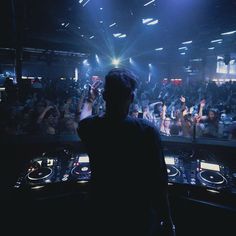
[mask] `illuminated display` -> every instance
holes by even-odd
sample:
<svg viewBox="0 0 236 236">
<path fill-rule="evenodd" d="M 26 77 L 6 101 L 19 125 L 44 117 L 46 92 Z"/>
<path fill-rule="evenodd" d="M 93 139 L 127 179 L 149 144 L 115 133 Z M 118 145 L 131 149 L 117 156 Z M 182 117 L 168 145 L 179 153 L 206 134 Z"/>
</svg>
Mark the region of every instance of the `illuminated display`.
<svg viewBox="0 0 236 236">
<path fill-rule="evenodd" d="M 165 163 L 170 165 L 174 165 L 175 163 L 175 161 L 173 157 L 167 156 L 165 158 Z"/>
<path fill-rule="evenodd" d="M 79 163 L 88 163 L 89 162 L 89 158 L 87 154 L 82 154 L 84 155 L 80 155 L 79 159 Z"/>
<path fill-rule="evenodd" d="M 200 164 L 200 168 L 203 169 L 216 171 L 220 171 L 220 166 L 216 164 L 207 163 L 205 162 L 201 162 Z"/>
</svg>

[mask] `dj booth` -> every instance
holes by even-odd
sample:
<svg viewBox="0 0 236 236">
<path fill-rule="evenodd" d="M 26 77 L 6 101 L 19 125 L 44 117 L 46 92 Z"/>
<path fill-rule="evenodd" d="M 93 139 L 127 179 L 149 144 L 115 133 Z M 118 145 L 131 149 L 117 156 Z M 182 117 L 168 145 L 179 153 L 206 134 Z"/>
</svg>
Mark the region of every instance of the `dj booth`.
<svg viewBox="0 0 236 236">
<path fill-rule="evenodd" d="M 4 215 L 13 225 L 19 224 L 21 229 L 26 219 L 27 225 L 40 224 L 51 224 L 52 233 L 59 232 L 61 227 L 73 232 L 74 226 L 78 227 L 82 235 L 86 235 L 86 227 L 89 227 L 89 215 L 86 210 L 89 204 L 89 196 L 91 172 L 89 162 L 89 158 L 77 136 L 57 136 L 55 137 L 18 137 L 1 139 L 2 161 L 2 189 L 3 203 L 6 208 Z M 232 141 L 221 141 L 206 139 L 197 139 L 193 140 L 179 137 L 162 137 L 165 159 L 168 174 L 169 194 L 173 219 L 177 229 L 177 235 L 222 235 L 226 230 L 233 233 L 236 216 L 236 143 Z M 121 180 L 123 178 L 121 169 Z M 188 232 L 190 227 L 192 231 Z"/>
</svg>

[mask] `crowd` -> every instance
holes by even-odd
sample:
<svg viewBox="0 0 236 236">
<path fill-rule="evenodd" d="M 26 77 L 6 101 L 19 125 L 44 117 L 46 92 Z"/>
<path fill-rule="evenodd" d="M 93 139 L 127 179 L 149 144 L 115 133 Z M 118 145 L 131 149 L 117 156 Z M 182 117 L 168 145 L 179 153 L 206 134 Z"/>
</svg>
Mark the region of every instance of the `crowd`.
<svg viewBox="0 0 236 236">
<path fill-rule="evenodd" d="M 180 84 L 161 82 L 154 83 L 140 81 L 134 102 L 130 110 L 130 115 L 134 117 L 146 119 L 153 123 L 160 129 L 160 133 L 167 136 L 202 137 L 226 139 L 236 139 L 236 83 L 230 82 L 220 85 L 213 82 L 191 82 L 187 81 Z M 77 134 L 78 122 L 81 118 L 81 112 L 85 102 L 90 86 L 89 81 L 75 81 L 72 79 L 63 80 L 59 79 L 33 79 L 29 86 L 20 86 L 15 84 L 7 77 L 4 84 L 5 90 L 1 97 L 0 108 L 0 130 L 1 135 L 58 135 Z M 93 104 L 93 114 L 103 114 L 105 105 L 101 95 L 102 91 L 98 87 L 98 93 L 95 101 Z"/>
</svg>

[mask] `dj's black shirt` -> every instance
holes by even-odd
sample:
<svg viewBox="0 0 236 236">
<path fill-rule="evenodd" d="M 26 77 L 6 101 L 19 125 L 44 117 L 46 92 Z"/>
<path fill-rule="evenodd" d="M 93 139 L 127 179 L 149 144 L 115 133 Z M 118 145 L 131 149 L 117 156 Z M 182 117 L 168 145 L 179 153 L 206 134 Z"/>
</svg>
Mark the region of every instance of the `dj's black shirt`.
<svg viewBox="0 0 236 236">
<path fill-rule="evenodd" d="M 157 129 L 150 123 L 142 119 L 137 119 L 128 117 L 123 120 L 112 120 L 105 116 L 101 117 L 95 116 L 82 120 L 79 124 L 78 134 L 85 145 L 90 159 L 92 178 L 91 180 L 93 189 L 92 194 L 93 210 L 92 214 L 97 225 L 97 233 L 100 228 L 103 234 L 117 235 L 115 233 L 122 235 L 134 235 L 138 233 L 140 235 L 147 235 L 148 217 L 151 205 L 157 206 L 159 197 L 167 189 L 167 173 L 163 155 L 159 133 Z"/>
</svg>

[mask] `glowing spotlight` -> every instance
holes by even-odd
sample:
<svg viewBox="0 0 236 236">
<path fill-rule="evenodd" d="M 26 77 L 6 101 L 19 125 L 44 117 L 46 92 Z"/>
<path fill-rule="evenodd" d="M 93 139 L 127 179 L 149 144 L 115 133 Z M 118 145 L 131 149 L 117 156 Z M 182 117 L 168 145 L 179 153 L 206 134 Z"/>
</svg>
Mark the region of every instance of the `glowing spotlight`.
<svg viewBox="0 0 236 236">
<path fill-rule="evenodd" d="M 87 59 L 86 59 L 84 60 L 83 61 L 83 65 L 85 66 L 89 66 L 90 65 Z"/>
<path fill-rule="evenodd" d="M 114 58 L 112 61 L 112 65 L 115 65 L 113 66 L 118 67 L 120 63 L 120 59 L 116 58 L 118 59 Z"/>
<path fill-rule="evenodd" d="M 95 58 L 97 63 L 100 64 L 100 60 L 97 54 L 96 53 Z"/>
<path fill-rule="evenodd" d="M 130 62 L 128 63 L 133 64 L 133 60 L 130 56 L 129 61 Z"/>
<path fill-rule="evenodd" d="M 150 62 L 148 65 L 150 69 L 152 68 L 152 64 Z"/>
</svg>

